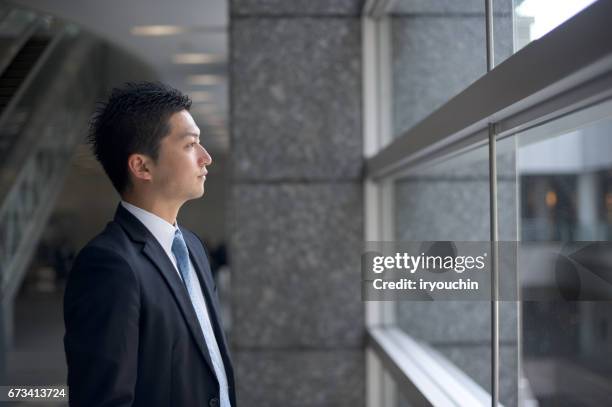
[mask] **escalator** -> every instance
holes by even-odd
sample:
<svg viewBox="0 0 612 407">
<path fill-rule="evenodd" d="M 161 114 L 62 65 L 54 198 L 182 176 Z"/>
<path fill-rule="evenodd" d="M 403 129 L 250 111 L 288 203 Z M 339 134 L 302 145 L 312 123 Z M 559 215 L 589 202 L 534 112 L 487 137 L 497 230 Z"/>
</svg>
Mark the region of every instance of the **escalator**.
<svg viewBox="0 0 612 407">
<path fill-rule="evenodd" d="M 88 119 L 101 90 L 99 85 L 101 42 L 73 26 L 42 15 L 4 5 L 0 1 L 0 384 L 3 380 L 7 349 L 11 349 L 15 298 L 60 190 L 69 167 L 70 159 L 86 133 Z"/>
<path fill-rule="evenodd" d="M 4 72 L 0 76 L 0 117 L 10 104 L 15 97 L 28 75 L 51 42 L 50 38 L 42 37 L 29 39 L 20 50 Z M 10 124 L 6 123 L 2 132 L 0 132 L 0 161 L 4 158 L 11 149 L 13 143 L 16 139 L 24 123 L 23 117 L 18 114 Z"/>
<path fill-rule="evenodd" d="M 32 38 L 27 41 L 0 77 L 0 115 L 15 95 L 29 73 L 39 59 L 50 42 L 50 38 L 40 37 L 38 38 Z"/>
</svg>

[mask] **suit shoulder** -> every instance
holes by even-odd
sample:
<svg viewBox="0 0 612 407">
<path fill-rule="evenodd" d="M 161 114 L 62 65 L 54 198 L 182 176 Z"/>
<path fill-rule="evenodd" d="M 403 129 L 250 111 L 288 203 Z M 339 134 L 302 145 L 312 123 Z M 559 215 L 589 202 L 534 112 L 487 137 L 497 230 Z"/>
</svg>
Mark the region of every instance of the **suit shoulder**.
<svg viewBox="0 0 612 407">
<path fill-rule="evenodd" d="M 197 234 L 186 228 L 182 226 L 180 226 L 180 229 L 184 236 L 186 236 L 191 239 L 195 241 L 200 243 L 203 246 L 205 246 L 202 240 Z"/>
<path fill-rule="evenodd" d="M 114 253 L 121 257 L 126 250 L 129 239 L 128 237 L 119 225 L 116 222 L 112 221 L 107 224 L 104 230 L 89 241 L 81 250 L 81 252 L 102 251 L 107 252 L 109 251 Z"/>
<path fill-rule="evenodd" d="M 207 247 L 204 243 L 204 242 L 197 234 L 193 232 L 188 229 L 181 226 L 180 228 L 182 233 L 184 237 L 192 241 L 196 246 L 197 247 L 201 247 L 203 251 L 205 256 L 210 259 L 210 254 Z"/>
<path fill-rule="evenodd" d="M 118 285 L 136 287 L 140 284 L 129 259 L 128 247 L 123 231 L 111 221 L 104 231 L 95 237 L 82 248 L 76 258 L 68 278 L 67 293 L 72 286 L 93 285 L 100 285 L 103 281 L 105 286 L 110 287 Z M 112 230 L 115 228 L 120 230 Z"/>
<path fill-rule="evenodd" d="M 114 222 L 109 222 L 104 230 L 88 242 L 79 252 L 75 260 L 73 267 L 73 271 L 82 267 L 89 268 L 92 266 L 95 268 L 110 268 L 131 270 L 130 261 L 131 256 L 129 251 L 134 249 L 133 245 L 128 237 L 119 225 Z"/>
</svg>

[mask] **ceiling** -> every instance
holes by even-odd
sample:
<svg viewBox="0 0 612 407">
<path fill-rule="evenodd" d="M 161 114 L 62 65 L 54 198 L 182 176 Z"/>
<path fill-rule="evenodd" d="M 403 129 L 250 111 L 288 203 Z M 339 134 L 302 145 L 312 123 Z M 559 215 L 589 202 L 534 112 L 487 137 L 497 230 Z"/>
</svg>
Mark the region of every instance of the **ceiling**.
<svg viewBox="0 0 612 407">
<path fill-rule="evenodd" d="M 227 128 L 227 37 L 228 16 L 226 0 L 176 0 L 171 2 L 166 0 L 52 0 L 12 0 L 17 4 L 72 22 L 138 57 L 151 66 L 158 74 L 161 80 L 191 95 L 194 100 L 192 112 L 203 132 L 207 129 L 210 148 L 217 151 L 226 151 L 229 143 Z M 175 34 L 158 36 L 146 36 L 133 33 L 133 28 L 152 25 L 177 26 Z M 214 61 L 180 64 L 174 62 L 175 55 L 187 53 L 203 54 Z M 208 75 L 202 79 L 213 84 L 193 84 L 190 80 L 191 75 Z"/>
</svg>

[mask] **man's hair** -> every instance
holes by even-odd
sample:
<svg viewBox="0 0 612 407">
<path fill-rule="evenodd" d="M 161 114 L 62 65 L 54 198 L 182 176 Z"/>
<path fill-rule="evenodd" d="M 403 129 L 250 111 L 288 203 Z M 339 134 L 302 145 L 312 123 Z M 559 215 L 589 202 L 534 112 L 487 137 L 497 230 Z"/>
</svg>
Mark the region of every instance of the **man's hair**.
<svg viewBox="0 0 612 407">
<path fill-rule="evenodd" d="M 112 89 L 108 102 L 98 104 L 91 120 L 88 139 L 96 158 L 101 164 L 116 190 L 121 194 L 126 190 L 130 182 L 127 160 L 130 155 L 136 153 L 148 155 L 156 162 L 159 152 L 160 142 L 170 131 L 169 120 L 170 116 L 183 110 L 189 110 L 192 102 L 188 96 L 169 86 L 158 82 L 128 82 L 121 87 Z"/>
</svg>

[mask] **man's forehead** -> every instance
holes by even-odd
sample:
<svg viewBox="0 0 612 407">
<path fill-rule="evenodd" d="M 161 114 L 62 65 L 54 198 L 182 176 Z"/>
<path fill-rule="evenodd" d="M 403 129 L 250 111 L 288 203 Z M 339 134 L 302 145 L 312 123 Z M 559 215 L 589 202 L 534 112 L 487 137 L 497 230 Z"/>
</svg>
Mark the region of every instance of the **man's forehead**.
<svg viewBox="0 0 612 407">
<path fill-rule="evenodd" d="M 200 130 L 191 116 L 187 111 L 176 112 L 170 119 L 171 130 L 174 135 L 178 137 L 192 136 L 199 137 Z"/>
</svg>

